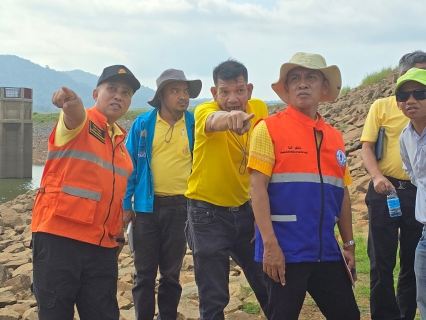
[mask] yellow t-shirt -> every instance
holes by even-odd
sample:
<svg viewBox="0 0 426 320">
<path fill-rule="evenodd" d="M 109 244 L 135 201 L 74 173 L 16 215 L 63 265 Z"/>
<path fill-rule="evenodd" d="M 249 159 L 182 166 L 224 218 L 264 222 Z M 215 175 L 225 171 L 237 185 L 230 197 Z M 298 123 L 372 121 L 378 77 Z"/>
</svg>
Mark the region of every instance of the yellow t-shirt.
<svg viewBox="0 0 426 320">
<path fill-rule="evenodd" d="M 268 112 L 266 104 L 262 101 L 258 99 L 251 99 L 248 103 L 246 111 L 249 114 L 254 113 L 255 115 L 251 122 L 251 128 L 249 132 L 241 136 L 234 134 L 229 130 L 223 132 L 205 133 L 205 123 L 208 116 L 212 113 L 220 110 L 216 102 L 212 101 L 201 104 L 195 110 L 195 145 L 192 172 L 188 179 L 188 190 L 184 193 L 188 198 L 200 200 L 215 204 L 221 206 L 238 206 L 246 202 L 249 198 L 249 193 L 250 177 L 246 169 L 248 157 L 249 143 L 249 139 L 253 126 L 258 120 L 267 116 Z M 246 149 L 246 154 L 245 156 L 242 149 Z"/>
<path fill-rule="evenodd" d="M 64 114 L 62 110 L 61 110 L 58 122 L 55 133 L 54 145 L 58 147 L 63 146 L 74 138 L 81 131 L 85 124 L 87 119 L 87 111 L 85 108 L 85 118 L 81 125 L 76 128 L 70 130 L 66 126 L 63 118 Z M 107 123 L 107 129 L 108 133 L 112 140 L 114 145 L 115 136 L 123 135 L 123 133 L 119 127 L 114 123 L 113 128 Z"/>
<path fill-rule="evenodd" d="M 265 121 L 260 121 L 253 130 L 251 137 L 250 146 L 250 154 L 248 166 L 249 170 L 254 169 L 270 177 L 271 177 L 273 168 L 275 164 L 275 159 L 274 146 L 272 140 L 270 136 Z M 345 186 L 351 185 L 352 179 L 347 164 L 344 178 L 344 182 Z M 322 135 L 316 135 L 318 145 L 322 139 Z"/>
<path fill-rule="evenodd" d="M 360 141 L 363 142 L 371 142 L 375 143 L 377 141 L 379 129 L 382 125 L 385 129 L 385 135 L 382 159 L 378 161 L 378 165 L 379 169 L 383 175 L 390 176 L 397 179 L 404 180 L 410 180 L 402 168 L 402 161 L 399 149 L 399 137 L 403 128 L 409 123 L 409 118 L 405 117 L 401 110 L 398 109 L 395 96 L 385 98 L 376 100 L 371 106 L 366 119 Z"/>
<path fill-rule="evenodd" d="M 151 168 L 153 173 L 154 186 L 155 194 L 160 196 L 181 195 L 187 190 L 187 179 L 191 171 L 192 159 L 188 138 L 184 116 L 176 122 L 173 128 L 157 113 L 155 129 L 153 140 Z"/>
</svg>

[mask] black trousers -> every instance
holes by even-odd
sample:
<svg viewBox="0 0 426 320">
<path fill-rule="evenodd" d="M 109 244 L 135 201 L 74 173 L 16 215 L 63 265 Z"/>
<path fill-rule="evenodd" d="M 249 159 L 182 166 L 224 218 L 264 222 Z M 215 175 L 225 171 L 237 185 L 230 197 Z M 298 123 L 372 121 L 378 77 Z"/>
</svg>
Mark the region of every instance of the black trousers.
<svg viewBox="0 0 426 320">
<path fill-rule="evenodd" d="M 349 278 L 346 271 L 343 260 L 338 261 L 324 262 L 318 262 L 286 263 L 285 276 L 286 282 L 285 287 L 271 279 L 265 272 L 265 279 L 268 291 L 269 303 L 267 314 L 267 320 L 296 320 L 298 319 L 307 291 L 310 294 L 327 320 L 360 320 L 360 312 L 356 303 L 354 295 Z"/>
<path fill-rule="evenodd" d="M 155 311 L 155 282 L 159 268 L 160 276 L 158 290 L 158 320 L 177 320 L 177 308 L 180 300 L 182 289 L 179 280 L 182 263 L 186 250 L 186 242 L 184 230 L 187 217 L 186 203 L 171 204 L 161 205 L 154 200 L 154 213 L 136 213 L 136 222 L 134 228 L 134 263 L 135 267 L 134 286 L 132 290 L 137 320 L 153 320 Z"/>
<path fill-rule="evenodd" d="M 118 274 L 117 253 L 117 248 L 106 248 L 46 233 L 37 232 L 33 234 L 33 290 L 38 306 L 38 315 L 40 320 L 72 320 L 74 316 L 74 304 L 76 306 L 81 320 L 119 320 L 118 304 L 116 299 Z"/>
<path fill-rule="evenodd" d="M 423 226 L 415 218 L 415 201 L 417 189 L 408 181 L 401 181 L 403 190 L 399 181 L 390 177 L 386 177 L 395 186 L 401 205 L 402 216 L 390 218 L 385 195 L 377 193 L 371 181 L 369 186 L 365 201 L 368 207 L 369 222 L 368 253 L 370 261 L 370 307 L 372 320 L 414 319 L 416 311 L 416 281 L 414 271 L 414 263 L 415 249 L 421 236 Z M 398 240 L 400 245 L 399 257 L 400 261 L 400 269 L 396 294 L 394 288 L 393 272 L 396 263 Z"/>
<path fill-rule="evenodd" d="M 241 268 L 261 307 L 266 314 L 268 306 L 268 297 L 263 275 L 262 264 L 254 260 L 254 243 L 250 243 L 254 233 L 254 217 L 252 209 L 248 203 L 241 205 L 237 211 L 229 211 L 229 208 L 217 206 L 205 202 L 190 200 L 188 208 L 188 222 L 186 232 L 188 243 L 193 253 L 195 279 L 198 287 L 200 320 L 225 320 L 224 311 L 230 300 L 229 285 L 230 256 Z"/>
</svg>

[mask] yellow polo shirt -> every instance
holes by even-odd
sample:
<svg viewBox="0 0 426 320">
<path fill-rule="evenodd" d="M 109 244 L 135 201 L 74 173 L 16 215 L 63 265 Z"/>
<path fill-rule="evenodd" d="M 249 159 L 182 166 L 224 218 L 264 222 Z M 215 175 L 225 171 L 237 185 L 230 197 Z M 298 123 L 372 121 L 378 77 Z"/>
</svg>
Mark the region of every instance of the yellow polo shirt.
<svg viewBox="0 0 426 320">
<path fill-rule="evenodd" d="M 176 195 L 183 195 L 187 188 L 187 179 L 191 171 L 192 159 L 185 122 L 185 115 L 174 124 L 173 129 L 157 112 L 156 122 L 153 141 L 151 167 L 153 175 L 155 195 L 165 196 Z"/>
<path fill-rule="evenodd" d="M 398 108 L 395 96 L 391 96 L 386 98 L 376 100 L 371 106 L 366 119 L 360 141 L 376 143 L 379 129 L 382 125 L 385 129 L 385 137 L 383 147 L 383 152 L 382 159 L 377 162 L 379 170 L 383 175 L 390 176 L 396 179 L 403 180 L 411 180 L 402 168 L 402 160 L 399 149 L 399 137 L 404 127 L 408 124 L 409 120 Z"/>
<path fill-rule="evenodd" d="M 275 159 L 274 146 L 272 140 L 270 136 L 265 122 L 261 120 L 254 129 L 251 136 L 250 151 L 250 155 L 248 165 L 249 170 L 254 169 L 270 177 L 271 177 L 273 168 L 275 164 Z M 344 179 L 344 183 L 346 187 L 352 183 L 352 179 L 349 170 L 348 165 L 346 165 L 346 169 Z M 319 145 L 322 139 L 322 135 L 316 134 L 317 145 Z"/>
<path fill-rule="evenodd" d="M 188 198 L 205 201 L 220 206 L 238 206 L 248 201 L 249 197 L 250 176 L 246 168 L 248 158 L 249 140 L 254 124 L 260 119 L 268 116 L 268 110 L 266 104 L 262 101 L 258 99 L 251 99 L 248 103 L 246 111 L 249 114 L 254 113 L 255 115 L 251 122 L 251 127 L 249 132 L 241 136 L 234 134 L 229 130 L 223 132 L 205 133 L 205 125 L 207 117 L 212 113 L 221 110 L 215 101 L 206 102 L 198 106 L 195 110 L 195 145 L 192 172 L 188 179 L 188 190 L 184 193 Z M 242 149 L 246 149 L 246 156 L 244 153 Z"/>
<path fill-rule="evenodd" d="M 58 122 L 55 133 L 55 138 L 54 145 L 58 147 L 64 145 L 73 139 L 82 129 L 87 119 L 87 111 L 85 108 L 85 118 L 81 125 L 76 128 L 70 130 L 66 126 L 63 118 L 64 114 L 62 110 L 61 110 Z M 114 145 L 115 140 L 115 136 L 124 134 L 115 122 L 112 128 L 107 122 L 107 128 L 108 134 L 111 138 Z"/>
</svg>

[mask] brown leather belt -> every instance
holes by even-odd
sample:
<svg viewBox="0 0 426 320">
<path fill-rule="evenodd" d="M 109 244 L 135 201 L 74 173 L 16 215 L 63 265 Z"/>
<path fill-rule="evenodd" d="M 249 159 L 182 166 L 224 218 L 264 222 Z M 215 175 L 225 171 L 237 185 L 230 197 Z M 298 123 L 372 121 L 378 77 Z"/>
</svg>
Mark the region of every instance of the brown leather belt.
<svg viewBox="0 0 426 320">
<path fill-rule="evenodd" d="M 188 198 L 188 202 L 190 206 L 198 207 L 208 209 L 215 209 L 224 210 L 232 212 L 235 212 L 241 210 L 246 209 L 250 206 L 249 201 L 248 201 L 243 204 L 239 206 L 230 207 L 222 206 L 218 206 L 211 203 L 199 200 L 189 199 Z"/>
<path fill-rule="evenodd" d="M 185 196 L 181 195 L 177 195 L 175 196 L 154 196 L 154 205 L 167 206 L 181 204 L 187 204 L 187 199 Z"/>
</svg>

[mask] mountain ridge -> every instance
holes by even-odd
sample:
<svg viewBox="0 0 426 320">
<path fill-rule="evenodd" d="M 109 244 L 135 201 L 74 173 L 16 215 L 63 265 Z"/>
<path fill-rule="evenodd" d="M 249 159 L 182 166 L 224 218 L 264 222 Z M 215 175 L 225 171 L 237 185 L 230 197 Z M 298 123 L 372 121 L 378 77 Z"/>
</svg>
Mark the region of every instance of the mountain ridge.
<svg viewBox="0 0 426 320">
<path fill-rule="evenodd" d="M 85 106 L 89 107 L 93 105 L 92 93 L 98 80 L 98 76 L 82 70 L 77 69 L 68 71 L 58 71 L 47 66 L 43 67 L 26 59 L 13 55 L 0 55 L 0 87 L 23 87 L 33 89 L 33 112 L 37 112 L 41 113 L 48 112 L 56 112 L 57 108 L 51 103 L 51 95 L 62 86 L 68 87 L 76 92 L 81 98 Z M 146 86 L 142 86 L 135 94 L 132 100 L 131 108 L 136 109 L 151 108 L 146 101 L 150 100 L 156 91 Z"/>
<path fill-rule="evenodd" d="M 33 89 L 33 112 L 44 113 L 50 113 L 59 111 L 51 102 L 52 94 L 62 86 L 66 86 L 76 92 L 81 98 L 85 107 L 91 107 L 94 102 L 92 98 L 93 89 L 95 88 L 99 76 L 79 69 L 64 71 L 59 71 L 51 68 L 47 65 L 44 67 L 27 59 L 12 55 L 0 55 L 0 87 L 8 87 L 29 88 Z M 141 84 L 141 87 L 135 94 L 132 99 L 132 103 L 129 109 L 151 109 L 152 107 L 147 102 L 155 95 L 155 90 Z M 204 98 L 190 99 L 189 107 L 194 108 L 201 103 L 211 100 L 212 97 Z M 264 101 L 269 105 L 273 105 L 281 102 L 275 99 L 270 101 Z"/>
</svg>

